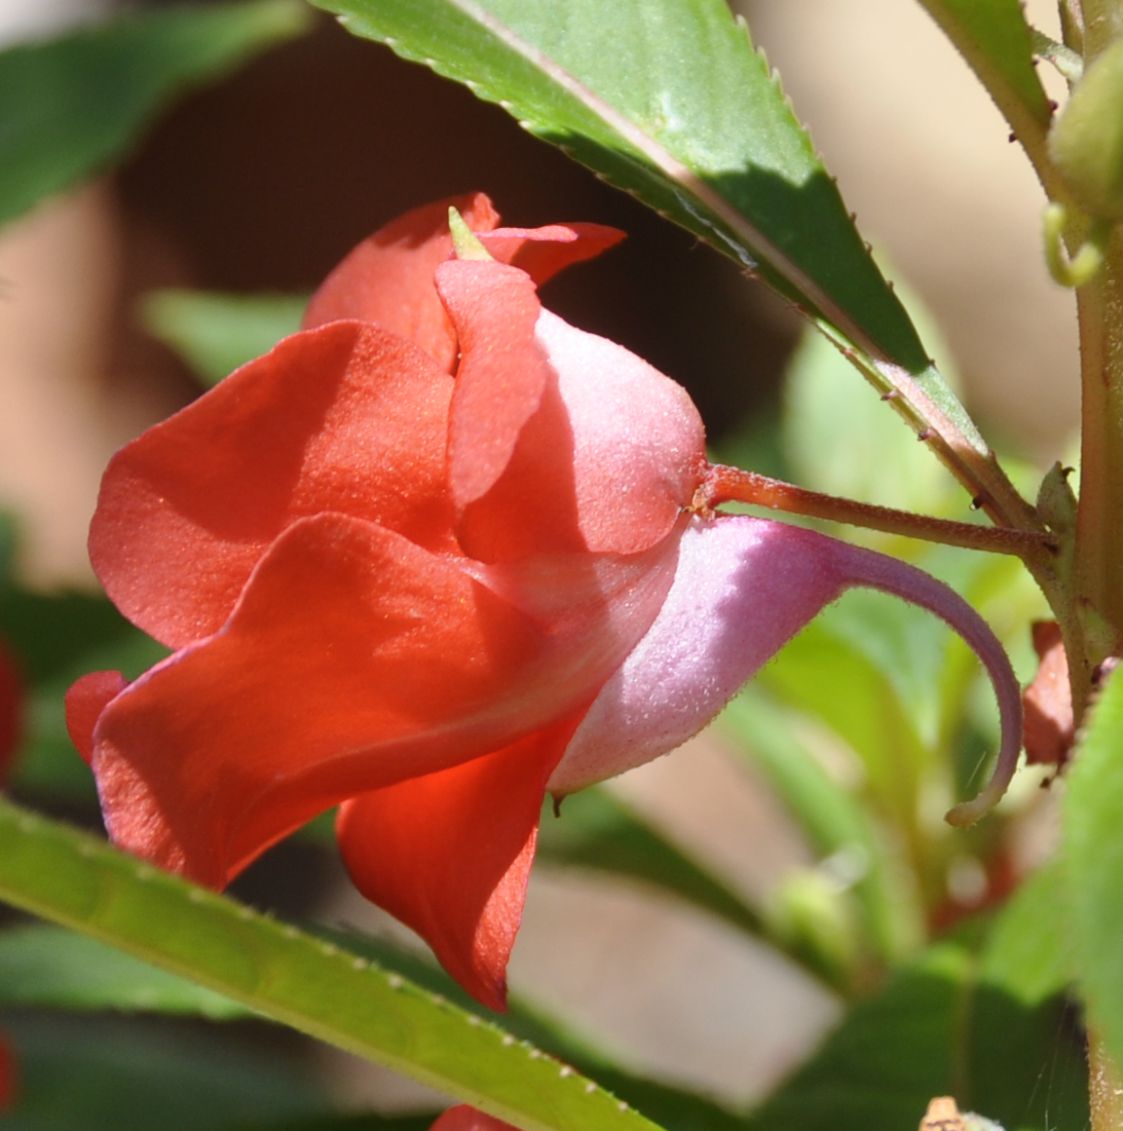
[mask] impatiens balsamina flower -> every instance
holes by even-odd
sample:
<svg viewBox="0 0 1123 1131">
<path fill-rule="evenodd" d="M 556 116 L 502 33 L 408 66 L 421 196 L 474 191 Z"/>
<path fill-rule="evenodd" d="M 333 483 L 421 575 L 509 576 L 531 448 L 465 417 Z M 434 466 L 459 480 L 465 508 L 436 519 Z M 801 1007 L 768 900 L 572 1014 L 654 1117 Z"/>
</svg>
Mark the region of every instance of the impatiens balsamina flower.
<svg viewBox="0 0 1123 1131">
<path fill-rule="evenodd" d="M 929 608 L 950 622 L 982 657 L 996 685 L 1004 719 L 1003 775 L 1018 758 L 1019 694 L 1003 652 L 983 622 L 948 588 L 902 563 L 784 523 L 709 512 L 703 426 L 685 390 L 619 345 L 576 329 L 541 307 L 535 284 L 617 242 L 620 233 L 590 225 L 502 229 L 482 195 L 414 210 L 357 246 L 313 296 L 303 329 L 122 450 L 106 471 L 90 536 L 91 560 L 118 608 L 175 653 L 130 684 L 114 671 L 88 674 L 68 694 L 70 731 L 95 773 L 108 832 L 118 846 L 219 889 L 270 846 L 327 808 L 340 804 L 337 840 L 360 891 L 422 934 L 449 971 L 484 1004 L 501 1007 L 545 793 L 563 795 L 661 755 L 695 734 L 798 629 L 850 585 L 874 586 Z M 492 258 L 454 258 L 446 214 L 455 203 Z"/>
</svg>

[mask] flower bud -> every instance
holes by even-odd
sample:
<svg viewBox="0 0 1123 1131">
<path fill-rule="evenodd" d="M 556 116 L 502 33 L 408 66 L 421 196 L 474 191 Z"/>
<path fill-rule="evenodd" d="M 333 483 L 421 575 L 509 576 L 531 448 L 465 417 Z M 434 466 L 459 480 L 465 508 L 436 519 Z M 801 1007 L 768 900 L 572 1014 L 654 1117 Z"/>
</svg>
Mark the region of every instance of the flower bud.
<svg viewBox="0 0 1123 1131">
<path fill-rule="evenodd" d="M 1123 219 L 1123 42 L 1122 38 L 1114 41 L 1086 70 L 1049 135 L 1049 153 L 1080 205 L 1092 216 L 1116 220 Z"/>
</svg>

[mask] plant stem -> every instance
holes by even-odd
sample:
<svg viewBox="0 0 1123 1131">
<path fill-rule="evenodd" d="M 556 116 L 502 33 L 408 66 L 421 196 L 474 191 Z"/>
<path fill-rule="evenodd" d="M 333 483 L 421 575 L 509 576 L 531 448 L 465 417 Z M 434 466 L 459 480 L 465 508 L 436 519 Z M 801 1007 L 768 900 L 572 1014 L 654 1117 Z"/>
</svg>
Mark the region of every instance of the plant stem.
<svg viewBox="0 0 1123 1131">
<path fill-rule="evenodd" d="M 1076 533 L 1076 592 L 1079 605 L 1109 627 L 1108 637 L 1085 659 L 1092 667 L 1117 649 L 1123 629 L 1123 585 L 1119 584 L 1123 559 L 1123 245 L 1118 230 L 1109 242 L 1105 267 L 1097 277 L 1077 291 L 1082 373 L 1082 411 L 1081 480 Z"/>
<path fill-rule="evenodd" d="M 1094 1030 L 1089 1030 L 1088 1039 L 1090 1122 L 1091 1131 L 1121 1131 L 1123 1127 L 1123 1087 L 1116 1067 Z"/>
<path fill-rule="evenodd" d="M 939 543 L 1024 557 L 1048 551 L 1051 545 L 1048 536 L 1037 532 L 951 521 L 823 494 L 752 472 L 721 465 L 711 465 L 694 503 L 700 510 L 735 501 Z"/>
</svg>

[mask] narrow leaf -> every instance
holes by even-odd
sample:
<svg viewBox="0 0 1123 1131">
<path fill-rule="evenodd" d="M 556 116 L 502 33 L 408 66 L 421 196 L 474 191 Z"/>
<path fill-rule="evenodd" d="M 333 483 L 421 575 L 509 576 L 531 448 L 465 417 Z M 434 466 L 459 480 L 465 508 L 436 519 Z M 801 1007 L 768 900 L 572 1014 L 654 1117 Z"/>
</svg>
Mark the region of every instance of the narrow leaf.
<svg viewBox="0 0 1123 1131">
<path fill-rule="evenodd" d="M 96 839 L 0 801 L 0 897 L 18 907 L 84 933 L 219 992 L 267 1017 L 409 1076 L 529 1131 L 577 1131 L 594 1125 L 603 1131 L 649 1131 L 654 1125 L 592 1083 L 489 1023 L 341 948 L 270 919 L 233 900 L 189 884 L 112 849 Z"/>
<path fill-rule="evenodd" d="M 123 14 L 106 22 L 47 41 L 13 47 L 0 53 L 0 104 L 5 108 L 0 130 L 0 223 L 8 221 L 44 197 L 59 192 L 103 169 L 125 152 L 143 128 L 170 99 L 192 85 L 218 77 L 273 44 L 296 35 L 310 26 L 306 8 L 293 0 L 250 0 L 209 6 L 187 5 Z"/>
</svg>

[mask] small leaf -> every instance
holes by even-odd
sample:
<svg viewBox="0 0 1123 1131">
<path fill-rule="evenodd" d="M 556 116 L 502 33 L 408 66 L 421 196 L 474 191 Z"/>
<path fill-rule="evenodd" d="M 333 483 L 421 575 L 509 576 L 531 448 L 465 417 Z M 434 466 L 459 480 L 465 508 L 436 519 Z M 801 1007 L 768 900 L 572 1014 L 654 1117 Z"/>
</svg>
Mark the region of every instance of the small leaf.
<svg viewBox="0 0 1123 1131">
<path fill-rule="evenodd" d="M 0 800 L 0 898 L 32 913 L 77 930 L 234 999 L 264 1016 L 405 1074 L 529 1131 L 579 1131 L 593 1125 L 604 1131 L 650 1131 L 655 1125 L 573 1071 L 519 1043 L 497 1026 L 472 1015 L 345 950 L 263 916 L 229 898 L 199 888 L 127 856 L 93 838 Z"/>
<path fill-rule="evenodd" d="M 123 155 L 165 103 L 191 85 L 216 78 L 269 47 L 309 28 L 308 10 L 293 0 L 253 0 L 209 6 L 187 5 L 126 14 L 41 43 L 19 45 L 0 52 L 0 103 L 5 109 L 0 135 L 0 223 L 10 220 L 42 198 L 65 189 L 98 172 Z"/>
<path fill-rule="evenodd" d="M 1078 964 L 1079 986 L 1086 1003 L 1091 1024 L 1098 1030 L 1117 1064 L 1123 1064 L 1123 964 L 1119 959 L 1120 940 L 1123 936 L 1123 837 L 1119 836 L 1123 823 L 1123 679 L 1117 669 L 1091 709 L 1090 720 L 1066 778 L 1063 854 L 1066 866 L 1067 894 L 1064 910 Z"/>
<path fill-rule="evenodd" d="M 141 320 L 148 332 L 175 351 L 206 385 L 216 384 L 241 365 L 267 352 L 283 338 L 297 331 L 307 302 L 307 296 L 258 294 L 244 295 L 170 289 L 147 294 L 141 306 Z"/>
</svg>

